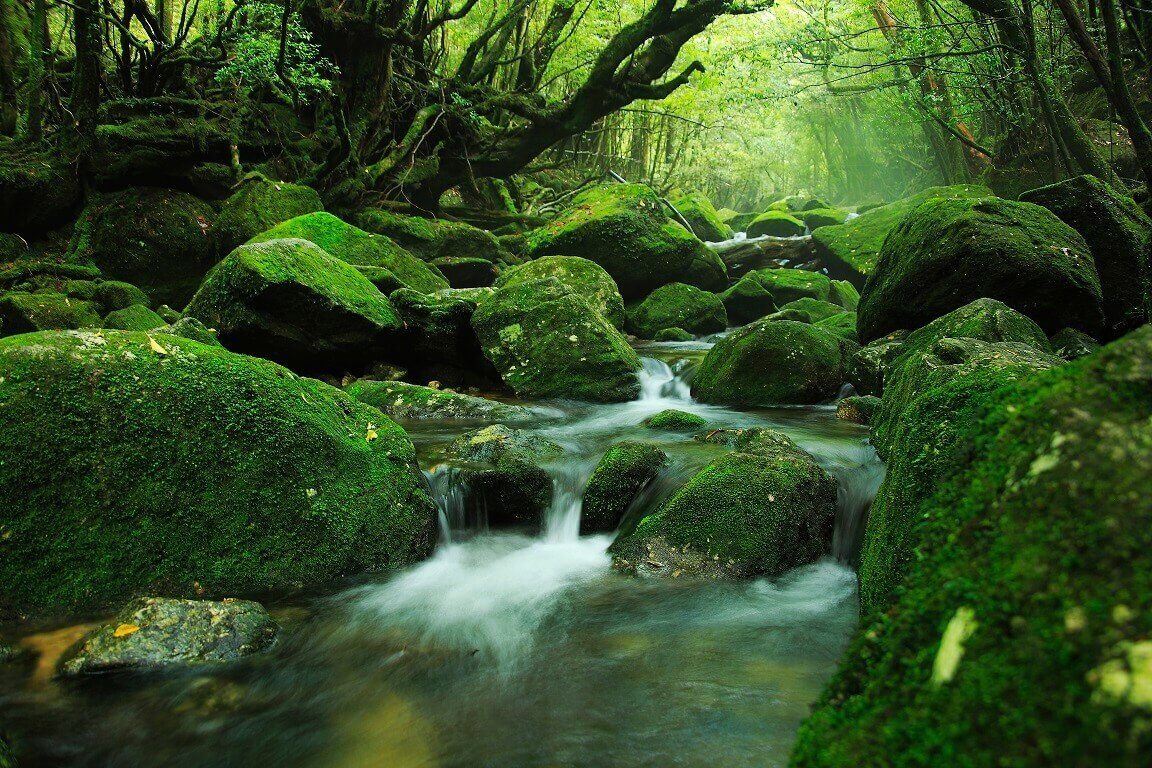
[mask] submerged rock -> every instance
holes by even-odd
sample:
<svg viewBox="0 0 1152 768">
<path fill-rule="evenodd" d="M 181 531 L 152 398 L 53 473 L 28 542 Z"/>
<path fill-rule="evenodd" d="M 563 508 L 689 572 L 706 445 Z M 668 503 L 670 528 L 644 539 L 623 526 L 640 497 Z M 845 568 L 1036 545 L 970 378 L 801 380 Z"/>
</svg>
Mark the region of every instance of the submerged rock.
<svg viewBox="0 0 1152 768">
<path fill-rule="evenodd" d="M 724 285 L 727 273 L 719 257 L 681 226 L 671 221 L 663 203 L 650 188 L 639 184 L 610 184 L 590 189 L 576 196 L 568 210 L 555 220 L 529 235 L 529 256 L 566 255 L 586 258 L 603 266 L 616 282 L 626 300 L 639 299 L 664 284 L 677 281 L 707 290 L 720 290 Z"/>
<path fill-rule="evenodd" d="M 585 296 L 616 328 L 623 328 L 625 315 L 624 303 L 616 283 L 604 268 L 589 259 L 571 256 L 545 256 L 505 271 L 501 274 L 496 283 L 497 287 L 505 287 L 541 279 L 555 278 L 574 292 Z"/>
<path fill-rule="evenodd" d="M 617 570 L 648 575 L 745 578 L 776 575 L 819 558 L 830 546 L 837 499 L 836 481 L 784 435 L 764 430 L 732 452 L 709 464 L 654 512 L 640 520 L 634 530 L 622 532 L 609 549 Z"/>
<path fill-rule="evenodd" d="M 698 335 L 719 332 L 727 327 L 727 313 L 720 297 L 716 295 L 682 283 L 671 283 L 656 290 L 628 312 L 627 327 L 630 332 L 642 338 L 654 338 L 658 332 L 667 328 L 681 328 Z"/>
<path fill-rule="evenodd" d="M 932 199 L 915 208 L 888 236 L 875 271 L 870 275 L 859 305 L 860 338 L 868 342 L 894 330 L 919 328 L 946 313 L 979 298 L 995 298 L 1028 316 L 1050 333 L 1069 325 L 1090 332 L 1100 327 L 1103 320 L 1100 283 L 1088 247 L 1079 234 L 1041 206 L 989 197 L 973 199 Z"/>
<path fill-rule="evenodd" d="M 534 414 L 530 409 L 483 398 L 470 396 L 397 381 L 381 381 L 361 378 L 345 387 L 345 392 L 356 399 L 377 408 L 393 418 L 419 420 L 428 419 L 475 420 L 503 421 L 528 419 Z"/>
<path fill-rule="evenodd" d="M 509 386 L 520 396 L 568 398 L 600 402 L 631 401 L 640 391 L 636 374 L 640 367 L 639 358 L 623 336 L 590 301 L 553 278 L 510 285 L 500 288 L 477 308 L 472 318 L 472 324 L 486 355 Z"/>
<path fill-rule="evenodd" d="M 236 247 L 279 224 L 295 217 L 324 210 L 319 194 L 314 189 L 301 185 L 269 179 L 259 174 L 250 174 L 243 179 L 238 188 L 222 205 L 213 227 L 219 253 L 226 254 Z"/>
<path fill-rule="evenodd" d="M 704 428 L 707 424 L 707 420 L 698 415 L 675 409 L 666 409 L 644 419 L 642 423 L 648 428 L 667 431 L 690 432 Z"/>
<path fill-rule="evenodd" d="M 628 508 L 641 490 L 652 481 L 667 462 L 667 454 L 655 445 L 633 442 L 623 442 L 610 447 L 602 457 L 588 480 L 583 493 L 580 526 L 580 533 L 584 535 L 615 530 L 621 522 Z"/>
<path fill-rule="evenodd" d="M 403 567 L 429 554 L 434 539 L 436 515 L 406 433 L 383 414 L 318 381 L 302 378 L 273 363 L 171 335 L 107 331 L 44 332 L 0 339 L 0 453 L 0 496 L 6 499 L 4 537 L 0 538 L 0 611 L 33 612 L 76 610 L 106 605 L 143 592 L 163 591 L 173 596 L 239 594 L 325 583 L 349 574 Z"/>
</svg>

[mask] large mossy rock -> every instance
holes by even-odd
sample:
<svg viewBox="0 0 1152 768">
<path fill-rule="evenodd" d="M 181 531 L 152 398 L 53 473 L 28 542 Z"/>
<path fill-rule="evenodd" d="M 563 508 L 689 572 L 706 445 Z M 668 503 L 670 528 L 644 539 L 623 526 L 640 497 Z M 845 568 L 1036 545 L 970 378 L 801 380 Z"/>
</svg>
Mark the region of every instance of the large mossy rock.
<svg viewBox="0 0 1152 768">
<path fill-rule="evenodd" d="M 734 234 L 732 227 L 723 221 L 711 202 L 703 193 L 693 192 L 676 199 L 672 204 L 688 223 L 696 237 L 702 240 L 712 242 L 718 242 L 730 239 Z"/>
<path fill-rule="evenodd" d="M 952 404 L 966 383 L 960 379 L 919 399 L 928 436 L 947 418 L 955 445 L 971 446 L 909 514 L 922 520 L 915 556 L 890 611 L 871 615 L 861 626 L 830 686 L 801 730 L 791 763 L 800 768 L 888 765 L 897 768 L 938 764 L 1037 766 L 1074 765 L 1145 766 L 1152 747 L 1148 687 L 1152 649 L 1152 493 L 1152 328 L 1142 328 L 1086 358 L 989 389 L 962 415 Z"/>
<path fill-rule="evenodd" d="M 772 236 L 777 237 L 794 237 L 803 235 L 806 231 L 806 225 L 802 220 L 784 211 L 769 210 L 755 218 L 748 226 L 746 232 L 748 237 Z"/>
<path fill-rule="evenodd" d="M 309 240 L 334 257 L 354 266 L 387 268 L 404 286 L 426 293 L 449 288 L 448 282 L 436 268 L 423 262 L 385 236 L 367 232 L 343 221 L 334 215 L 321 211 L 292 218 L 261 233 L 248 241 L 253 243 L 289 238 Z"/>
<path fill-rule="evenodd" d="M 546 256 L 504 271 L 496 281 L 496 287 L 503 287 L 540 279 L 555 278 L 568 287 L 592 301 L 607 319 L 619 328 L 623 328 L 625 315 L 624 303 L 616 283 L 604 268 L 589 259 L 571 256 Z"/>
<path fill-rule="evenodd" d="M 463 222 L 410 216 L 382 209 L 369 209 L 360 213 L 355 221 L 364 229 L 373 233 L 384 235 L 412 253 L 429 262 L 441 258 L 481 258 L 493 263 L 506 262 L 510 255 L 508 251 L 492 233 Z"/>
<path fill-rule="evenodd" d="M 564 448 L 546 438 L 501 424 L 497 424 L 462 435 L 447 448 L 447 459 L 460 466 L 458 477 L 466 488 L 470 502 L 482 510 L 487 522 L 498 525 L 519 525 L 540 526 L 544 515 L 552 502 L 554 490 L 552 476 L 541 466 L 562 456 Z"/>
<path fill-rule="evenodd" d="M 228 600 L 221 602 L 145 597 L 132 601 L 119 612 L 113 622 L 94 630 L 68 651 L 60 663 L 60 674 L 66 678 L 115 672 L 147 672 L 199 666 L 225 664 L 268 649 L 276 640 L 280 628 L 260 603 L 243 600 Z"/>
<path fill-rule="evenodd" d="M 628 312 L 626 328 L 632 333 L 642 338 L 652 339 L 659 331 L 669 328 L 681 328 L 697 336 L 722 331 L 728 326 L 727 312 L 720 296 L 682 283 L 671 283 L 655 290 Z"/>
<path fill-rule="evenodd" d="M 806 323 L 766 318 L 736 330 L 720 341 L 709 351 L 695 373 L 692 384 L 692 395 L 703 402 L 736 405 L 815 404 L 833 399 L 846 380 L 845 358 L 855 349 L 855 345 L 820 327 Z"/>
<path fill-rule="evenodd" d="M 210 236 L 215 214 L 208 204 L 186 193 L 169 189 L 140 187 L 95 197 L 88 203 L 76 225 L 71 246 L 71 257 L 74 261 L 94 263 L 106 275 L 140 286 L 157 302 L 177 306 L 185 304 L 215 261 L 215 249 Z"/>
<path fill-rule="evenodd" d="M 406 433 L 381 413 L 318 381 L 297 377 L 281 366 L 175 336 L 103 330 L 36 333 L 0 339 L 0 493 L 6 501 L 0 551 L 0 611 L 47 612 L 105 606 L 140 593 L 238 595 L 326 583 L 346 575 L 405 566 L 430 553 L 437 517 Z"/>
<path fill-rule="evenodd" d="M 144 305 L 135 304 L 129 307 L 111 312 L 104 318 L 103 327 L 113 329 L 135 331 L 149 331 L 168 325 L 162 317 Z"/>
<path fill-rule="evenodd" d="M 410 368 L 411 375 L 419 380 L 444 382 L 454 386 L 471 383 L 490 385 L 499 383 L 499 375 L 487 359 L 471 320 L 478 305 L 492 293 L 490 289 L 448 290 L 427 294 L 410 289 L 401 289 L 392 293 L 389 299 L 404 322 L 402 341 L 394 352 L 393 359 L 401 361 Z"/>
<path fill-rule="evenodd" d="M 377 408 L 393 418 L 407 420 L 427 420 L 502 421 L 527 420 L 534 414 L 530 409 L 485 398 L 466 395 L 403 382 L 360 379 L 346 386 L 344 391 L 355 399 Z"/>
<path fill-rule="evenodd" d="M 640 520 L 634 529 L 622 532 L 610 549 L 616 569 L 646 575 L 744 578 L 776 575 L 815 560 L 830 549 L 837 499 L 836 481 L 784 435 L 764 430 L 731 453 L 707 465 L 654 512 Z"/>
<path fill-rule="evenodd" d="M 76 299 L 60 293 L 42 292 L 34 293 L 11 292 L 0 295 L 0 335 L 7 336 L 43 330 L 67 330 L 101 326 L 100 306 L 94 302 Z"/>
<path fill-rule="evenodd" d="M 652 481 L 668 461 L 667 454 L 656 445 L 634 442 L 623 442 L 612 446 L 603 455 L 590 476 L 583 491 L 580 524 L 580 534 L 614 531 L 620 524 L 628 508 L 642 489 Z"/>
<path fill-rule="evenodd" d="M 1048 210 L 1037 205 L 990 198 L 931 199 L 909 213 L 889 235 L 875 270 L 869 277 L 858 306 L 860 339 L 870 341 L 898 329 L 915 329 L 975 299 L 996 298 L 1033 319 L 1050 334 L 1068 325 L 1091 333 L 1103 323 L 1100 283 L 1085 239 Z"/>
<path fill-rule="evenodd" d="M 929 199 L 977 198 L 991 195 L 992 191 L 986 187 L 977 185 L 956 185 L 929 188 L 907 198 L 872 208 L 840 225 L 821 227 L 811 234 L 817 253 L 832 278 L 847 280 L 861 287 L 875 268 L 886 236 L 912 210 Z"/>
<path fill-rule="evenodd" d="M 777 307 L 772 295 L 762 283 L 753 276 L 745 275 L 722 293 L 718 294 L 725 308 L 729 324 L 736 326 L 747 324 L 776 311 Z"/>
<path fill-rule="evenodd" d="M 639 358 L 623 336 L 584 295 L 573 291 L 554 277 L 509 285 L 499 289 L 476 309 L 471 321 L 484 351 L 503 379 L 518 395 L 529 397 L 568 398 L 601 402 L 631 401 L 640 392 L 636 373 L 640 368 Z"/>
<path fill-rule="evenodd" d="M 780 306 L 777 311 L 769 316 L 773 320 L 790 320 L 814 324 L 837 315 L 846 314 L 844 308 L 837 304 L 810 298 L 802 298 Z"/>
<path fill-rule="evenodd" d="M 337 367 L 354 367 L 397 341 L 403 323 L 387 298 L 359 271 L 307 240 L 286 239 L 247 244 L 236 249 L 210 272 L 184 312 L 216 330 L 222 343 L 231 349 L 272 359 L 294 368 L 308 371 Z"/>
<path fill-rule="evenodd" d="M 697 238 L 669 219 L 664 204 L 650 188 L 637 184 L 611 184 L 588 190 L 575 197 L 569 209 L 556 220 L 529 234 L 529 256 L 533 258 L 551 255 L 579 256 L 601 264 L 613 278 L 626 300 L 639 299 L 664 284 L 679 281 L 707 290 L 721 290 L 725 285 L 726 271 L 722 261 Z"/>
<path fill-rule="evenodd" d="M 744 277 L 759 283 L 771 296 L 778 308 L 799 299 L 808 298 L 824 301 L 830 300 L 831 282 L 825 275 L 807 270 L 780 268 L 766 268 L 750 272 Z"/>
<path fill-rule="evenodd" d="M 1148 322 L 1152 308 L 1152 221 L 1130 197 L 1119 193 L 1106 183 L 1092 176 L 1081 176 L 1021 194 L 1020 199 L 1046 207 L 1083 236 L 1091 251 L 1102 289 L 1107 339 L 1115 338 Z"/>
<path fill-rule="evenodd" d="M 57 152 L 41 152 L 0 140 L 0 231 L 13 232 L 28 236 L 33 236 L 66 224 L 72 217 L 81 200 L 83 191 L 76 168 Z"/>
<path fill-rule="evenodd" d="M 224 202 L 214 224 L 213 230 L 218 251 L 222 255 L 280 223 L 299 216 L 324 210 L 323 204 L 318 193 L 310 187 L 271 179 L 258 174 L 251 174 L 242 181 L 236 192 Z"/>
<path fill-rule="evenodd" d="M 831 208 L 814 208 L 816 209 L 806 210 L 798 214 L 798 219 L 799 217 L 811 232 L 826 226 L 831 226 L 843 224 L 848 216 L 847 212 L 839 209 Z"/>
</svg>

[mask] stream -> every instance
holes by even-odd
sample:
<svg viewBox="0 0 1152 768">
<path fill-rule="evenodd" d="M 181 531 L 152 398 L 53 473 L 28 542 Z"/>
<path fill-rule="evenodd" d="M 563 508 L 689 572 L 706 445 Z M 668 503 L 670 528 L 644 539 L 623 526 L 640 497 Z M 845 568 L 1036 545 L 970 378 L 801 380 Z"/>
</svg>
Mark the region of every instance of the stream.
<svg viewBox="0 0 1152 768">
<path fill-rule="evenodd" d="M 884 473 L 861 427 L 838 420 L 832 406 L 742 411 L 694 403 L 688 394 L 691 371 L 709 346 L 706 342 L 643 345 L 642 395 L 635 402 L 607 405 L 565 402 L 534 404 L 540 418 L 526 427 L 565 446 L 565 458 L 547 467 L 554 479 L 554 501 L 541 531 L 492 530 L 443 459 L 448 442 L 477 424 L 406 423 L 440 509 L 442 540 L 432 558 L 390 578 L 377 576 L 325 595 L 260 598 L 285 629 L 271 652 L 223 669 L 138 678 L 116 676 L 76 685 L 52 679 L 53 664 L 66 647 L 97 623 L 32 628 L 20 641 L 41 653 L 34 670 L 0 670 L 0 711 L 25 738 L 24 766 L 222 766 L 441 768 L 556 766 L 714 766 L 760 768 L 785 765 L 798 726 L 831 673 L 858 619 L 853 561 L 865 511 Z M 838 479 L 841 498 L 831 556 L 776 579 L 738 583 L 642 580 L 614 574 L 606 551 L 612 536 L 578 536 L 582 486 L 606 447 L 625 438 L 659 443 L 671 463 L 634 503 L 628 515 L 645 515 L 724 448 L 640 426 L 642 418 L 671 407 L 699 414 L 718 427 L 768 426 L 788 434 Z"/>
</svg>

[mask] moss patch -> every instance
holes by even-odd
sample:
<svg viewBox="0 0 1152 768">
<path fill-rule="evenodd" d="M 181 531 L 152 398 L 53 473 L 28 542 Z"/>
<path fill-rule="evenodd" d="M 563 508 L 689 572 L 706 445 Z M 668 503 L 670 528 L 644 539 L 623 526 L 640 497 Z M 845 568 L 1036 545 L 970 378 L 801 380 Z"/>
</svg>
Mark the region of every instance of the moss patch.
<svg viewBox="0 0 1152 768">
<path fill-rule="evenodd" d="M 666 453 L 656 446 L 637 442 L 623 442 L 610 447 L 601 458 L 589 479 L 583 493 L 580 526 L 581 534 L 612 531 L 619 525 L 626 511 L 639 492 L 656 476 L 667 461 Z"/>
<path fill-rule="evenodd" d="M 680 328 L 695 334 L 715 333 L 724 330 L 728 323 L 727 313 L 720 297 L 716 295 L 682 283 L 671 283 L 656 290 L 628 312 L 627 327 L 630 332 L 643 338 L 652 338 L 660 331 L 667 328 Z"/>
</svg>

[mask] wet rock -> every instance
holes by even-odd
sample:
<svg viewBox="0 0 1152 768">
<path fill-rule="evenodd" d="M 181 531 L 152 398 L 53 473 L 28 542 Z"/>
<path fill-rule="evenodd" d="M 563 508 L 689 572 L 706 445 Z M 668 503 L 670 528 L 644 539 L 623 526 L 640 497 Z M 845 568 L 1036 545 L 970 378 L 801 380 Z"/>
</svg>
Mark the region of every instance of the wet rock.
<svg viewBox="0 0 1152 768">
<path fill-rule="evenodd" d="M 909 334 L 905 331 L 898 331 L 876 340 L 856 350 L 848 356 L 846 363 L 847 378 L 857 392 L 866 395 L 882 395 L 885 376 L 888 366 L 904 351 L 904 340 Z"/>
<path fill-rule="evenodd" d="M 541 465 L 562 455 L 564 449 L 551 441 L 523 430 L 513 430 L 504 425 L 494 425 L 464 435 L 453 442 L 448 451 L 448 457 L 455 463 L 463 463 L 458 474 L 468 489 L 473 501 L 483 509 L 492 524 L 539 525 L 553 498 L 553 479 Z"/>
<path fill-rule="evenodd" d="M 135 600 L 123 608 L 113 622 L 98 629 L 87 636 L 60 661 L 60 675 L 70 677 L 124 671 L 142 672 L 194 665 L 228 663 L 268 649 L 276 639 L 279 627 L 259 603 L 232 599 L 219 602 L 145 597 Z"/>
<path fill-rule="evenodd" d="M 656 446 L 637 442 L 622 442 L 611 447 L 602 457 L 588 480 L 583 493 L 580 532 L 585 535 L 592 533 L 612 531 L 618 527 L 628 508 L 641 490 L 653 480 L 667 461 L 666 453 Z"/>
<path fill-rule="evenodd" d="M 666 409 L 644 419 L 643 425 L 649 428 L 666 431 L 683 432 L 689 432 L 701 429 L 706 426 L 707 420 L 698 415 L 675 409 Z"/>
<path fill-rule="evenodd" d="M 872 417 L 880 405 L 880 398 L 869 395 L 863 396 L 851 396 L 841 399 L 837 405 L 837 418 L 844 420 L 866 425 L 870 423 Z"/>
<path fill-rule="evenodd" d="M 396 381 L 381 381 L 361 378 L 345 387 L 345 392 L 360 401 L 377 408 L 393 418 L 418 420 L 433 419 L 494 421 L 521 420 L 530 418 L 534 415 L 530 409 L 487 399 Z"/>
<path fill-rule="evenodd" d="M 393 352 L 393 358 L 407 365 L 413 378 L 429 381 L 440 381 L 455 386 L 461 385 L 499 383 L 499 375 L 485 356 L 471 321 L 481 298 L 486 298 L 491 292 L 487 289 L 444 290 L 428 295 L 411 289 L 399 289 L 388 297 L 404 322 L 402 341 Z"/>
<path fill-rule="evenodd" d="M 661 342 L 685 342 L 694 340 L 695 336 L 682 328 L 666 328 L 657 332 L 653 338 L 654 341 Z"/>
<path fill-rule="evenodd" d="M 682 328 L 694 334 L 701 335 L 722 331 L 727 327 L 728 321 L 726 310 L 719 296 L 682 283 L 671 283 L 660 288 L 650 294 L 639 304 L 629 310 L 627 318 L 627 329 L 633 334 L 642 338 L 653 338 L 658 332 L 667 328 Z"/>
</svg>

